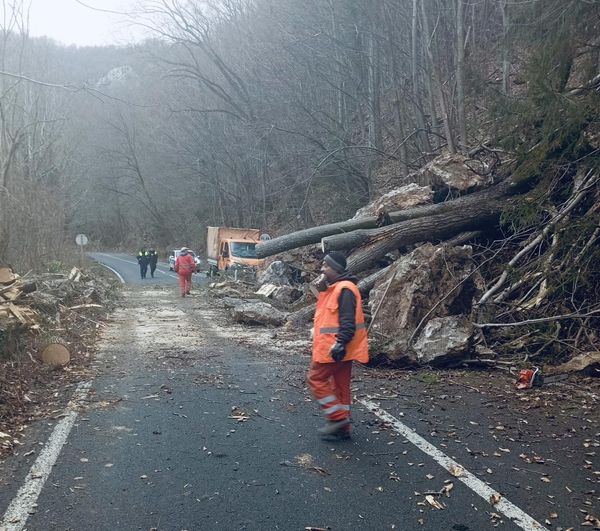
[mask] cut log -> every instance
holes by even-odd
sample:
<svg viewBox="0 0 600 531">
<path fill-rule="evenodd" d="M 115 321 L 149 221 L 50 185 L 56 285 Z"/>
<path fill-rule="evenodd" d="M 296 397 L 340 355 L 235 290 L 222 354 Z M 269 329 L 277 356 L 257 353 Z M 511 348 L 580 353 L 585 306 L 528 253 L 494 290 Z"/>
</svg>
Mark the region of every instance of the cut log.
<svg viewBox="0 0 600 531">
<path fill-rule="evenodd" d="M 48 365 L 55 366 L 64 366 L 68 364 L 70 360 L 70 352 L 63 344 L 59 343 L 52 343 L 44 348 L 41 354 L 41 358 L 44 363 Z"/>
<path fill-rule="evenodd" d="M 403 246 L 416 243 L 422 241 L 443 240 L 470 229 L 479 228 L 483 225 L 497 219 L 502 209 L 507 204 L 507 200 L 495 199 L 465 206 L 459 210 L 426 218 L 415 219 L 380 229 L 370 231 L 364 241 L 364 245 L 357 249 L 348 259 L 348 271 L 355 274 L 371 267 L 375 261 L 381 258 L 386 254 Z"/>
<path fill-rule="evenodd" d="M 367 295 L 378 281 L 386 275 L 390 268 L 390 266 L 387 266 L 366 277 L 358 282 L 357 286 L 360 292 L 363 297 Z"/>
<path fill-rule="evenodd" d="M 257 257 L 263 258 L 296 248 L 321 242 L 324 238 L 334 235 L 345 235 L 353 231 L 371 229 L 376 229 L 378 225 L 378 216 L 369 216 L 361 219 L 353 219 L 341 222 L 318 226 L 285 235 L 263 242 L 258 243 L 256 247 Z M 461 209 L 463 204 L 472 202 L 476 203 L 492 198 L 510 194 L 512 183 L 506 181 L 491 188 L 465 196 L 455 200 L 398 211 L 389 213 L 390 221 L 395 224 L 406 221 L 451 212 L 457 209 Z"/>
<path fill-rule="evenodd" d="M 435 218 L 442 226 L 432 226 L 440 236 L 425 233 L 417 235 L 417 239 L 412 239 L 400 245 L 422 241 L 430 241 L 436 238 L 444 239 L 455 235 L 469 228 L 476 228 L 478 226 L 460 223 L 454 229 L 451 224 L 468 220 L 471 215 L 487 211 L 491 208 L 496 209 L 498 205 L 496 200 L 504 196 L 506 192 L 506 186 L 497 186 L 462 198 L 432 206 L 445 206 L 435 211 L 431 211 L 424 222 Z M 351 232 L 329 236 L 322 239 L 321 244 L 323 252 L 338 250 L 353 249 L 380 240 L 386 240 L 404 227 L 420 227 L 424 216 L 419 216 L 399 223 L 376 229 L 362 229 Z M 410 221 L 416 221 L 412 225 Z"/>
</svg>

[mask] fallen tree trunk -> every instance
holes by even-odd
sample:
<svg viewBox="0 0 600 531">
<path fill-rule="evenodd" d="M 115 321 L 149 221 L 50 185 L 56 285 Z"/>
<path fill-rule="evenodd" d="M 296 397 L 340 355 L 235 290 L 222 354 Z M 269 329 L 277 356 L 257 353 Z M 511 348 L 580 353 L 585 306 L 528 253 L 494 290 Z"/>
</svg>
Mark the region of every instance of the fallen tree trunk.
<svg viewBox="0 0 600 531">
<path fill-rule="evenodd" d="M 370 216 L 361 219 L 351 220 L 314 227 L 285 235 L 266 241 L 258 243 L 256 247 L 257 257 L 263 258 L 283 252 L 291 249 L 321 242 L 325 238 L 332 235 L 345 235 L 350 232 L 365 229 L 376 229 L 378 217 Z M 389 217 L 392 223 L 398 223 L 409 220 L 427 217 L 448 212 L 462 208 L 463 202 L 469 199 L 475 202 L 480 201 L 484 198 L 488 199 L 496 194 L 505 195 L 509 193 L 510 183 L 502 183 L 491 188 L 451 201 L 418 207 L 389 213 Z"/>
<path fill-rule="evenodd" d="M 459 214 L 459 219 L 463 219 L 462 213 L 468 214 L 483 205 L 485 210 L 485 205 L 505 195 L 507 191 L 507 186 L 502 184 L 452 201 L 424 207 L 430 209 L 427 219 L 433 219 L 448 220 L 447 226 L 455 217 L 455 213 Z M 418 220 L 425 217 L 420 216 L 407 218 L 404 222 L 397 223 L 376 229 L 362 229 L 351 232 L 324 237 L 321 242 L 323 252 L 338 250 L 353 249 L 381 239 L 385 239 L 392 235 L 397 233 L 401 226 L 403 227 L 412 220 Z M 454 230 L 450 227 L 438 227 L 442 238 L 446 238 L 471 227 L 460 226 Z M 419 239 L 406 243 L 414 243 L 421 240 L 430 240 L 437 236 L 424 235 Z M 436 210 L 431 210 L 431 207 L 441 207 Z M 419 223 L 415 223 L 415 227 L 420 227 Z"/>
<path fill-rule="evenodd" d="M 440 240 L 450 238 L 459 233 L 473 229 L 480 229 L 482 225 L 497 219 L 502 209 L 507 203 L 507 199 L 499 197 L 483 201 L 471 202 L 451 211 L 426 218 L 419 218 L 379 229 L 369 231 L 361 237 L 363 245 L 354 251 L 348 260 L 348 270 L 352 273 L 357 273 L 371 267 L 375 262 L 386 254 L 403 246 L 423 241 Z"/>
<path fill-rule="evenodd" d="M 360 292 L 363 297 L 367 296 L 368 294 L 378 281 L 386 275 L 390 268 L 390 266 L 387 266 L 366 277 L 358 282 L 357 286 Z"/>
</svg>

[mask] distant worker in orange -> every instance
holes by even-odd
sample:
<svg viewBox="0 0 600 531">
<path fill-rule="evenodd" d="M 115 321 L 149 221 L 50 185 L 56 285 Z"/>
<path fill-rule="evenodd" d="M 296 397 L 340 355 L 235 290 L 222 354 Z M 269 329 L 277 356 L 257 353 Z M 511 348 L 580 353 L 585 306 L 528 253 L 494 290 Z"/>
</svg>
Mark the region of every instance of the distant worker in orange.
<svg viewBox="0 0 600 531">
<path fill-rule="evenodd" d="M 192 286 L 192 274 L 195 270 L 196 266 L 193 256 L 189 253 L 189 249 L 183 247 L 180 252 L 180 253 L 175 262 L 174 267 L 174 271 L 178 274 L 181 297 L 184 297 L 190 294 Z"/>
<path fill-rule="evenodd" d="M 351 381 L 352 361 L 367 363 L 369 358 L 366 326 L 362 308 L 362 299 L 356 283 L 356 278 L 348 274 L 344 254 L 332 252 L 324 257 L 321 272 L 326 280 L 326 287 L 319 295 L 314 318 L 314 326 L 312 359 L 308 375 L 308 385 L 327 420 L 327 424 L 318 430 L 321 435 L 349 438 L 351 433 L 350 409 L 351 401 Z"/>
</svg>

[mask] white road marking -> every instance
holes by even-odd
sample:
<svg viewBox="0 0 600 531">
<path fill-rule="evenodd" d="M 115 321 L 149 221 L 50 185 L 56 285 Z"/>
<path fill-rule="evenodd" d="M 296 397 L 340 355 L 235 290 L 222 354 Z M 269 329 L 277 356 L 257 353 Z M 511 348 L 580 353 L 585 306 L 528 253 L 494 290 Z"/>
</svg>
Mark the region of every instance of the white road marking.
<svg viewBox="0 0 600 531">
<path fill-rule="evenodd" d="M 115 274 L 118 278 L 122 284 L 125 284 L 125 281 L 123 277 L 114 269 L 106 264 L 105 264 L 101 262 L 97 262 L 101 265 L 105 267 Z"/>
<path fill-rule="evenodd" d="M 161 273 L 172 278 L 178 279 L 178 276 L 170 273 L 165 272 L 157 268 L 156 271 Z"/>
<path fill-rule="evenodd" d="M 35 505 L 41 491 L 52 470 L 73 426 L 78 415 L 77 408 L 80 403 L 86 396 L 93 382 L 82 382 L 77 388 L 71 400 L 65 410 L 65 416 L 57 423 L 48 440 L 30 470 L 22 486 L 9 506 L 0 522 L 0 530 L 5 531 L 23 531 L 29 515 L 35 513 Z"/>
<path fill-rule="evenodd" d="M 455 461 L 419 435 L 412 429 L 381 408 L 375 402 L 364 399 L 357 400 L 378 417 L 388 423 L 399 433 L 448 471 L 453 467 L 459 466 L 465 470 L 460 477 L 456 478 L 489 503 L 492 496 L 501 500 L 492 506 L 495 512 L 503 514 L 516 525 L 526 531 L 549 531 L 545 527 L 519 508 L 510 502 Z"/>
</svg>

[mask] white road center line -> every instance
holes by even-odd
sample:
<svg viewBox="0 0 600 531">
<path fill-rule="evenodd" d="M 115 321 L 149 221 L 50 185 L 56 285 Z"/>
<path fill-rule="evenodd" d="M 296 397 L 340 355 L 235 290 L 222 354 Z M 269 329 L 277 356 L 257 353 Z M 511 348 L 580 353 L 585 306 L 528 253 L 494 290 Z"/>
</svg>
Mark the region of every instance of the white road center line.
<svg viewBox="0 0 600 531">
<path fill-rule="evenodd" d="M 28 516 L 35 511 L 35 505 L 42 489 L 52 470 L 73 426 L 78 415 L 77 408 L 80 403 L 86 396 L 89 391 L 92 381 L 81 383 L 77 388 L 71 400 L 65 410 L 65 416 L 55 426 L 48 440 L 30 470 L 23 484 L 3 516 L 0 526 L 0 531 L 22 531 L 25 527 Z"/>
<path fill-rule="evenodd" d="M 453 467 L 460 466 L 464 471 L 461 476 L 456 478 L 489 503 L 492 496 L 500 501 L 492 506 L 495 512 L 503 514 L 517 526 L 526 531 L 549 531 L 545 527 L 501 495 L 437 448 L 419 435 L 413 430 L 384 410 L 380 408 L 378 404 L 372 401 L 364 399 L 357 400 L 378 417 L 391 425 L 394 429 L 449 472 Z"/>
</svg>

